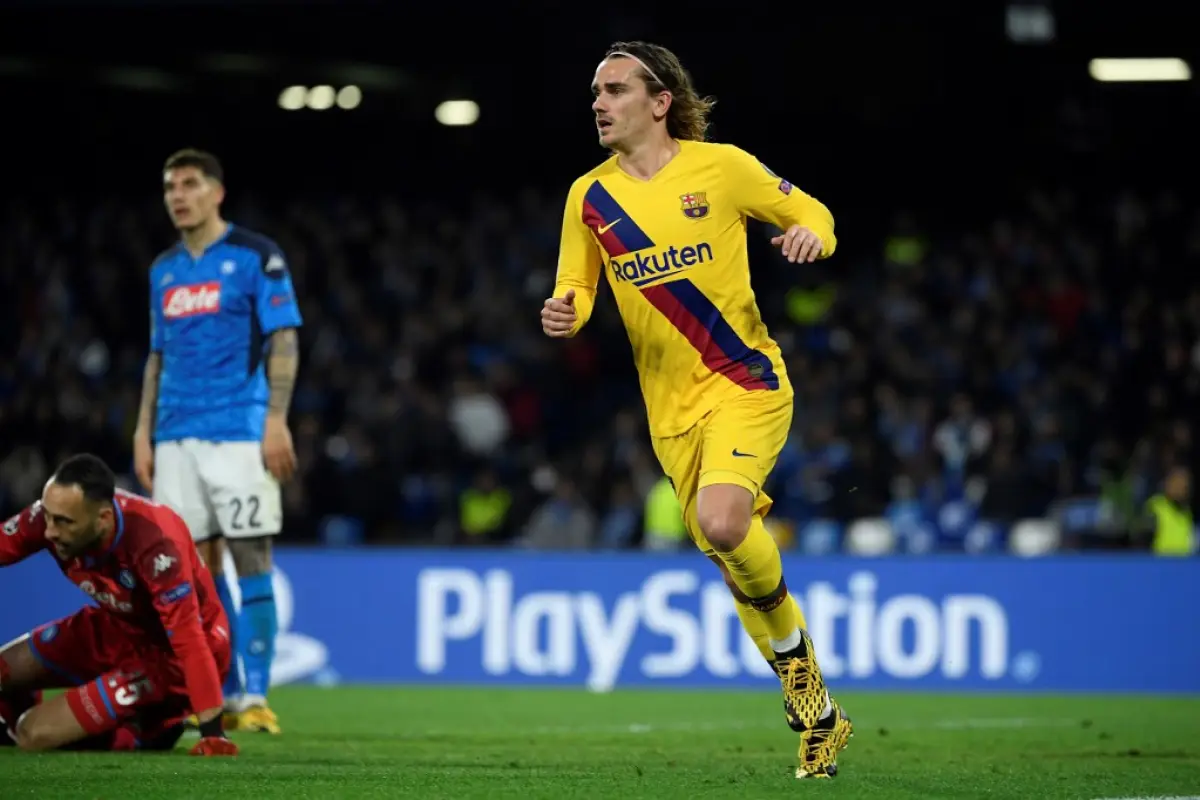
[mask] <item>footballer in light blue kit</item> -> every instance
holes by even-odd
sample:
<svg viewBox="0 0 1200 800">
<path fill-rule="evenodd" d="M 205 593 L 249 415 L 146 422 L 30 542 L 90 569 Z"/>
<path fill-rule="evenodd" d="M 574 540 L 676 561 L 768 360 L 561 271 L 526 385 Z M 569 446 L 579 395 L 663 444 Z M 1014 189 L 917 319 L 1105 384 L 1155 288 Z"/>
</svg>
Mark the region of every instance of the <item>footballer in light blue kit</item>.
<svg viewBox="0 0 1200 800">
<path fill-rule="evenodd" d="M 238 662 L 224 688 L 226 729 L 279 733 L 279 722 L 267 703 L 277 623 L 272 577 L 271 541 L 282 529 L 281 485 L 295 472 L 296 457 L 287 419 L 299 363 L 298 330 L 302 322 L 284 253 L 271 239 L 224 221 L 219 210 L 225 194 L 222 166 L 212 154 L 189 149 L 172 154 L 164 166 L 164 202 L 182 240 L 156 258 L 149 275 L 151 336 L 134 445 L 135 472 L 154 499 L 175 509 L 183 518 L 214 578 L 231 624 Z M 241 609 L 236 608 L 224 567 L 226 545 L 237 575 Z"/>
</svg>

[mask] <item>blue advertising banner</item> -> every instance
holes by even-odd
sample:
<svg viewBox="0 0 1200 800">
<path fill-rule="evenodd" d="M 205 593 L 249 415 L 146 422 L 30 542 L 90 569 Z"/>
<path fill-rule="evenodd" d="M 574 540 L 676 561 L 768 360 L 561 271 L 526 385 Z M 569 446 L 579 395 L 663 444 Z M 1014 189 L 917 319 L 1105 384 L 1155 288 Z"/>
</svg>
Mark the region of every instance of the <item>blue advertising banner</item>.
<svg viewBox="0 0 1200 800">
<path fill-rule="evenodd" d="M 420 682 L 577 685 L 602 690 L 623 686 L 770 687 L 770 670 L 740 628 L 727 590 L 715 569 L 699 556 L 396 550 L 282 550 L 278 551 L 276 582 L 281 628 L 273 681 Z M 837 687 L 871 689 L 1083 691 L 1200 693 L 1200 587 L 1195 560 L 1081 556 L 1027 559 L 968 557 L 784 559 L 789 584 L 804 607 L 826 678 Z M 0 572 L 0 642 L 89 601 L 61 576 L 48 557 L 40 556 Z"/>
</svg>

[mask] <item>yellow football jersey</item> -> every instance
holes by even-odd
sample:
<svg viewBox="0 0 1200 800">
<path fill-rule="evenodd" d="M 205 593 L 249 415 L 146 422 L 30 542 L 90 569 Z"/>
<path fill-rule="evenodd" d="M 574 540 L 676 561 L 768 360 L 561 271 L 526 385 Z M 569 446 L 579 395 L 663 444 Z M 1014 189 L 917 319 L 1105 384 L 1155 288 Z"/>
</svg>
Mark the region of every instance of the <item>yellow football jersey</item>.
<svg viewBox="0 0 1200 800">
<path fill-rule="evenodd" d="M 566 203 L 554 297 L 561 297 L 571 288 L 576 290 L 577 332 L 591 316 L 601 271 L 607 276 L 632 345 L 653 437 L 682 434 L 724 399 L 749 391 L 791 391 L 778 345 L 769 337 L 751 288 L 745 223 L 748 216 L 786 229 L 795 223 L 811 229 L 823 242 L 822 258 L 834 253 L 833 218 L 825 206 L 777 176 L 746 152 L 731 145 L 680 141 L 681 151 L 647 182 L 629 175 L 611 158 L 573 183 Z"/>
</svg>

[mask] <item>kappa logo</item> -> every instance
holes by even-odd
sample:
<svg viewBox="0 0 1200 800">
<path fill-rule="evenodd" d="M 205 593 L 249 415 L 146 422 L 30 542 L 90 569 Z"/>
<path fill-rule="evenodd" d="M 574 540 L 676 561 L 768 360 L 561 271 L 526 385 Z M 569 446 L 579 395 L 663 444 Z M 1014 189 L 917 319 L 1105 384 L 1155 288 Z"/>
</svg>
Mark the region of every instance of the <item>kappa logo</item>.
<svg viewBox="0 0 1200 800">
<path fill-rule="evenodd" d="M 694 220 L 704 218 L 709 214 L 710 207 L 706 197 L 706 192 L 694 192 L 680 196 L 682 213 L 688 218 Z"/>
<path fill-rule="evenodd" d="M 175 564 L 176 559 L 165 554 L 156 555 L 153 561 L 153 576 L 157 577 L 170 569 Z"/>
<path fill-rule="evenodd" d="M 286 264 L 281 254 L 274 254 L 269 257 L 263 269 L 268 274 L 279 274 L 286 270 Z"/>
</svg>

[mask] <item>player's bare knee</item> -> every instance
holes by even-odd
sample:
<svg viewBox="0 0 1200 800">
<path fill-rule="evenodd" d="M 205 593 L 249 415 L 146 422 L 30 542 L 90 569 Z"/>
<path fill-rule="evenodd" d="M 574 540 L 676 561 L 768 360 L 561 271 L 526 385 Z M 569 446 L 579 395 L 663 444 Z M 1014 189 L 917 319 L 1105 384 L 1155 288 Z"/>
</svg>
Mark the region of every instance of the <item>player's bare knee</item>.
<svg viewBox="0 0 1200 800">
<path fill-rule="evenodd" d="M 30 752 L 35 752 L 53 749 L 56 743 L 56 738 L 49 726 L 44 723 L 37 707 L 27 711 L 19 718 L 14 728 L 16 743 L 19 749 Z"/>
<path fill-rule="evenodd" d="M 228 544 L 235 567 L 239 576 L 244 577 L 269 573 L 271 569 L 271 539 L 267 537 L 257 537 L 245 539 L 230 540 Z"/>
<path fill-rule="evenodd" d="M 733 484 L 715 484 L 701 487 L 697 500 L 697 521 L 702 533 L 717 552 L 729 552 L 735 549 L 744 541 L 749 530 L 753 508 L 753 495 L 742 486 Z"/>
<path fill-rule="evenodd" d="M 749 515 L 739 508 L 722 504 L 714 504 L 714 506 L 698 509 L 698 522 L 704 536 L 714 549 L 721 552 L 729 552 L 737 548 L 746 537 L 750 523 Z"/>
</svg>

